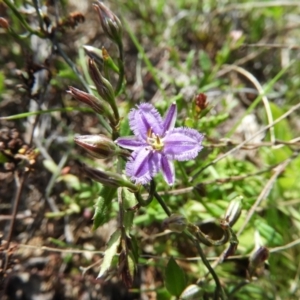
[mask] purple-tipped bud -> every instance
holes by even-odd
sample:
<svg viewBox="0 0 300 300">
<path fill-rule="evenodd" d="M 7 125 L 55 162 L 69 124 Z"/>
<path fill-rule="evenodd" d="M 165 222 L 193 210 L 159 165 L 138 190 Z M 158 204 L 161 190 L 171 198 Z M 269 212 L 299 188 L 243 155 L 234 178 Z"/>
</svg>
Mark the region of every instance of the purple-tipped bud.
<svg viewBox="0 0 300 300">
<path fill-rule="evenodd" d="M 92 179 L 103 184 L 104 185 L 117 188 L 120 187 L 125 187 L 132 191 L 133 193 L 138 191 L 138 187 L 129 181 L 125 179 L 120 175 L 112 172 L 104 171 L 88 167 L 89 166 L 83 165 L 82 164 L 82 168 L 86 175 Z"/>
<path fill-rule="evenodd" d="M 118 123 L 117 122 L 111 112 L 110 108 L 107 104 L 96 97 L 88 93 L 82 91 L 76 88 L 70 86 L 68 91 L 66 92 L 71 95 L 77 100 L 88 105 L 90 107 L 97 113 L 105 116 L 109 119 L 110 123 L 114 126 Z"/>
<path fill-rule="evenodd" d="M 103 30 L 108 37 L 113 41 L 119 45 L 120 45 L 122 38 L 122 25 L 118 17 L 101 2 L 99 0 L 94 6 L 98 13 Z"/>
<path fill-rule="evenodd" d="M 110 139 L 104 135 L 84 135 L 82 136 L 78 136 L 74 138 L 75 143 L 82 147 L 86 150 L 93 156 L 100 159 L 105 159 L 113 156 L 118 153 L 118 148 L 114 142 Z"/>
<path fill-rule="evenodd" d="M 174 232 L 180 233 L 184 231 L 187 227 L 188 223 L 186 218 L 184 216 L 177 214 L 172 214 L 172 215 L 163 221 L 163 227 L 166 229 L 168 229 Z"/>
<path fill-rule="evenodd" d="M 250 277 L 251 277 L 256 274 L 257 275 L 261 275 L 264 270 L 264 265 L 269 256 L 269 251 L 266 247 L 262 246 L 260 247 L 252 253 L 249 259 L 249 267 L 248 269 Z"/>
</svg>

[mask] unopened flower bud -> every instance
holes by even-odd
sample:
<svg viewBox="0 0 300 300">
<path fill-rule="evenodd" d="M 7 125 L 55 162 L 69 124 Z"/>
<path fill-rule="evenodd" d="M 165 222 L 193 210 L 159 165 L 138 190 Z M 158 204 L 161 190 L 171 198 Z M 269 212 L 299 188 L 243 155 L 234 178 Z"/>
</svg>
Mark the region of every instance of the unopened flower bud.
<svg viewBox="0 0 300 300">
<path fill-rule="evenodd" d="M 103 30 L 108 37 L 113 41 L 119 45 L 120 45 L 122 37 L 122 25 L 118 17 L 109 9 L 101 2 L 99 0 L 94 6 L 98 13 Z"/>
<path fill-rule="evenodd" d="M 106 49 L 103 46 L 102 48 L 102 56 L 105 63 L 109 68 L 117 73 L 119 73 L 120 72 L 119 67 L 115 64 L 113 60 Z"/>
<path fill-rule="evenodd" d="M 113 115 L 112 115 L 110 107 L 107 104 L 96 97 L 88 93 L 82 91 L 76 88 L 70 86 L 68 91 L 66 92 L 71 95 L 77 100 L 88 105 L 90 107 L 97 113 L 106 116 L 110 121 L 112 125 L 116 125 L 117 123 Z"/>
<path fill-rule="evenodd" d="M 110 139 L 104 135 L 86 135 L 78 136 L 74 138 L 75 143 L 82 147 L 95 157 L 95 158 L 104 159 L 114 156 L 117 152 L 117 147 L 115 143 Z"/>
<path fill-rule="evenodd" d="M 268 259 L 269 255 L 269 251 L 266 247 L 262 246 L 260 247 L 252 253 L 249 259 L 249 274 L 251 278 L 254 274 L 260 274 L 263 272 L 264 268 L 265 261 Z"/>
<path fill-rule="evenodd" d="M 185 289 L 180 296 L 180 299 L 185 300 L 199 299 L 200 297 L 201 292 L 201 288 L 197 285 L 196 284 L 192 284 L 185 288 Z"/>
<path fill-rule="evenodd" d="M 197 94 L 194 99 L 195 103 L 195 108 L 197 113 L 199 113 L 205 109 L 208 105 L 207 100 L 207 96 L 203 93 L 199 93 L 201 94 Z"/>
<path fill-rule="evenodd" d="M 94 60 L 99 64 L 103 64 L 103 59 L 102 50 L 92 46 L 88 45 L 84 45 L 83 48 L 85 52 L 89 57 L 90 58 Z"/>
<path fill-rule="evenodd" d="M 132 192 L 136 192 L 138 191 L 138 187 L 129 181 L 124 178 L 120 175 L 116 173 L 105 171 L 100 170 L 92 168 L 89 167 L 83 164 L 82 168 L 86 175 L 92 179 L 103 184 L 104 185 L 117 188 L 120 187 L 125 187 L 132 191 Z"/>
<path fill-rule="evenodd" d="M 117 108 L 115 100 L 115 96 L 114 93 L 113 88 L 109 81 L 103 77 L 101 73 L 98 69 L 93 60 L 89 59 L 89 70 L 91 77 L 93 80 L 95 84 L 97 90 L 99 94 L 103 99 L 104 100 L 109 103 L 114 112 L 116 118 L 119 119 L 118 109 Z"/>
<path fill-rule="evenodd" d="M 230 227 L 232 227 L 236 222 L 240 216 L 241 215 L 242 207 L 242 198 L 243 197 L 239 196 L 230 201 L 230 202 L 225 214 L 224 221 L 227 222 Z"/>
<path fill-rule="evenodd" d="M 180 233 L 184 231 L 187 227 L 188 223 L 186 218 L 184 216 L 177 214 L 172 214 L 172 215 L 163 221 L 163 227 L 170 230 L 174 232 Z"/>
</svg>

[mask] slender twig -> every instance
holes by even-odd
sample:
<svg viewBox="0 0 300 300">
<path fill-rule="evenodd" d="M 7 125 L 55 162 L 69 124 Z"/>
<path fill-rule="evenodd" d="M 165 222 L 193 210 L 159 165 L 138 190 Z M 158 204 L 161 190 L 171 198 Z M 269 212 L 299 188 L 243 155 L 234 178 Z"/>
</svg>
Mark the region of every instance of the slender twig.
<svg viewBox="0 0 300 300">
<path fill-rule="evenodd" d="M 24 184 L 27 178 L 28 174 L 28 172 L 25 173 L 21 175 L 21 179 L 19 176 L 18 171 L 15 171 L 14 176 L 17 188 L 15 197 L 13 202 L 13 206 L 12 217 L 9 229 L 6 240 L 7 240 L 6 247 L 6 249 L 8 249 L 10 245 L 11 240 L 14 227 L 16 219 L 17 212 L 21 197 L 24 186 Z"/>
<path fill-rule="evenodd" d="M 88 253 L 93 254 L 104 255 L 105 252 L 101 251 L 92 250 L 84 249 L 64 249 L 56 248 L 45 246 L 38 246 L 23 244 L 18 244 L 18 248 L 25 248 L 44 251 L 64 253 L 81 254 Z M 281 252 L 299 245 L 300 243 L 300 238 L 292 242 L 279 247 L 269 248 L 269 253 L 274 253 Z M 200 256 L 196 257 L 178 257 L 174 256 L 174 259 L 184 261 L 198 261 L 203 259 Z M 167 260 L 171 257 L 166 256 L 162 257 L 163 256 L 159 256 L 144 254 L 140 257 L 147 258 L 155 259 L 160 260 L 160 259 Z M 226 259 L 228 260 L 241 259 L 245 259 L 249 258 L 249 255 L 233 255 Z M 172 231 L 166 232 L 165 232 L 154 235 L 149 236 L 149 238 L 143 238 L 143 240 L 152 239 L 169 234 Z M 214 261 L 219 258 L 214 256 L 212 257 L 205 258 L 209 261 Z M 11 215 L 10 217 L 9 219 L 11 219 Z"/>
<path fill-rule="evenodd" d="M 249 143 L 239 149 L 246 150 L 253 150 L 257 149 L 261 147 L 267 147 L 280 146 L 280 147 L 287 146 L 299 146 L 300 144 L 300 137 L 298 137 L 291 140 L 287 141 L 286 141 L 275 139 L 274 142 L 269 142 Z M 223 139 L 219 140 L 214 143 L 208 144 L 204 143 L 205 148 L 218 148 L 234 146 L 239 144 L 239 142 L 233 141 L 229 139 Z M 209 138 L 210 137 L 206 138 L 209 139 Z M 280 148 L 279 147 L 275 147 L 278 148 Z"/>
<path fill-rule="evenodd" d="M 255 43 L 251 44 L 244 44 L 241 46 L 246 47 L 255 47 L 272 48 L 277 48 L 282 49 L 286 48 L 290 50 L 299 50 L 300 48 L 300 46 L 298 45 L 281 44 L 269 43 Z"/>
<path fill-rule="evenodd" d="M 0 121 L 9 120 L 14 120 L 19 119 L 26 118 L 30 116 L 35 115 L 48 114 L 54 112 L 70 112 L 74 111 L 87 112 L 93 112 L 93 110 L 87 107 L 80 107 L 76 106 L 78 107 L 72 107 L 58 108 L 43 110 L 29 112 L 12 115 L 8 116 L 0 117 Z"/>
<path fill-rule="evenodd" d="M 201 182 L 201 186 L 202 185 L 221 184 L 229 182 L 238 181 L 240 181 L 256 176 L 272 171 L 275 167 L 279 165 L 280 164 L 275 164 L 270 166 L 265 169 L 252 173 L 244 175 L 235 176 L 231 176 L 222 178 L 218 178 Z M 190 187 L 180 189 L 176 189 L 169 191 L 163 191 L 157 193 L 161 196 L 170 195 L 178 195 L 190 193 L 196 189 L 193 185 Z M 146 194 L 142 194 L 143 197 Z"/>
<path fill-rule="evenodd" d="M 235 65 L 225 65 L 224 67 L 230 69 L 228 70 L 233 70 L 241 74 L 250 80 L 257 90 L 258 90 L 260 99 L 263 101 L 269 125 L 273 123 L 273 118 L 268 98 L 267 97 L 264 90 L 259 82 L 255 77 L 255 76 L 243 68 Z M 271 142 L 274 143 L 275 139 L 275 134 L 274 127 L 270 127 L 269 129 Z M 240 121 L 242 120 L 244 116 L 243 116 Z"/>
<path fill-rule="evenodd" d="M 33 0 L 33 2 L 38 18 L 40 29 L 42 32 L 43 30 L 43 19 L 40 12 L 40 3 L 39 5 L 38 0 Z"/>
<path fill-rule="evenodd" d="M 57 178 L 61 173 L 61 171 L 67 161 L 68 160 L 71 149 L 69 149 L 63 156 L 60 161 L 55 171 L 52 175 L 46 188 L 45 189 L 45 195 L 46 199 L 48 199 L 51 193 L 52 189 L 54 186 L 55 182 Z"/>
<path fill-rule="evenodd" d="M 92 94 L 92 91 L 79 71 L 76 66 L 63 50 L 58 42 L 57 42 L 55 37 L 54 36 L 51 40 L 53 44 L 57 51 L 63 58 L 73 71 L 86 90 L 91 94 Z"/>
<path fill-rule="evenodd" d="M 283 251 L 291 248 L 300 244 L 300 238 L 290 243 L 286 244 L 282 246 L 276 247 L 269 249 L 269 252 L 272 253 Z"/>
<path fill-rule="evenodd" d="M 286 0 L 280 0 L 278 1 L 263 2 L 259 1 L 253 2 L 253 1 L 246 3 L 235 3 L 234 5 L 230 4 L 219 9 L 219 13 L 224 13 L 227 11 L 237 10 L 258 9 L 272 7 L 281 7 L 288 6 L 286 7 L 293 6 L 300 6 L 299 2 L 294 0 L 290 1 Z"/>
<path fill-rule="evenodd" d="M 240 228 L 237 234 L 239 236 L 245 228 L 249 222 L 258 207 L 263 199 L 266 199 L 272 188 L 274 183 L 278 177 L 285 169 L 290 162 L 297 157 L 299 153 L 295 152 L 292 156 L 284 161 L 274 169 L 274 173 L 267 183 L 263 189 L 255 202 L 250 209 L 244 222 L 240 227 Z"/>
<path fill-rule="evenodd" d="M 102 260 L 102 258 L 96 261 L 96 262 L 92 264 L 87 267 L 82 267 L 80 266 L 79 268 L 82 272 L 82 276 L 84 276 L 87 271 L 100 264 Z"/>
<path fill-rule="evenodd" d="M 26 20 L 24 19 L 22 15 L 15 6 L 12 1 L 8 0 L 3 0 L 6 5 L 12 10 L 14 14 L 19 20 L 23 26 L 24 26 L 26 30 L 32 34 L 39 36 L 41 38 L 45 38 L 45 36 L 43 32 L 35 30 L 29 26 Z"/>
<path fill-rule="evenodd" d="M 266 126 L 260 130 L 252 136 L 241 143 L 227 152 L 222 155 L 221 155 L 208 164 L 202 168 L 192 177 L 191 181 L 193 181 L 206 169 L 210 166 L 215 164 L 226 157 L 232 154 L 238 150 L 256 137 L 258 136 L 270 128 L 284 119 L 295 111 L 300 108 L 300 103 L 298 103 L 291 108 L 284 114 L 280 117 L 276 119 L 273 123 Z"/>
<path fill-rule="evenodd" d="M 285 169 L 288 164 L 294 159 L 298 156 L 299 152 L 295 152 L 292 156 L 284 161 L 280 164 L 274 169 L 274 173 L 267 183 L 264 188 L 261 192 L 256 201 L 250 209 L 244 222 L 236 235 L 239 236 L 245 228 L 248 223 L 263 199 L 265 199 L 271 190 L 272 187 L 275 181 L 278 177 Z M 225 249 L 222 254 L 218 257 L 213 264 L 213 267 L 215 267 L 223 261 L 225 257 L 228 250 L 229 249 Z"/>
</svg>

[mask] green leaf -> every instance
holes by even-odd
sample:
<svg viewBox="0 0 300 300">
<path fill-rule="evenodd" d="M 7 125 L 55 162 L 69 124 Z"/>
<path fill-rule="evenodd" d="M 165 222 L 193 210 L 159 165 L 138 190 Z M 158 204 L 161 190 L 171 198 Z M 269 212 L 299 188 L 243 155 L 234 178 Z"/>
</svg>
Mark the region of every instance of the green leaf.
<svg viewBox="0 0 300 300">
<path fill-rule="evenodd" d="M 129 239 L 130 243 L 131 253 L 132 254 L 135 261 L 136 262 L 138 262 L 139 258 L 139 248 L 136 237 L 132 235 L 131 237 L 130 235 L 130 241 Z"/>
<path fill-rule="evenodd" d="M 95 206 L 95 213 L 93 217 L 94 222 L 93 225 L 93 230 L 95 230 L 100 226 L 104 224 L 109 220 L 111 208 L 112 206 L 112 198 L 114 197 L 116 190 L 115 188 L 108 187 L 104 186 L 101 191 L 98 199 Z"/>
<path fill-rule="evenodd" d="M 53 174 L 55 174 L 57 172 L 58 166 L 51 160 L 49 160 L 45 159 L 44 161 L 43 159 L 43 164 L 46 169 Z"/>
<path fill-rule="evenodd" d="M 100 271 L 97 278 L 98 278 L 102 277 L 105 272 L 110 268 L 113 258 L 117 253 L 118 248 L 121 240 L 121 234 L 120 230 L 116 230 L 111 236 L 109 241 L 107 245 L 107 250 L 106 248 L 104 256 L 100 269 Z"/>
<path fill-rule="evenodd" d="M 137 204 L 137 203 L 136 199 L 133 193 L 129 192 L 127 188 L 123 188 L 122 191 L 122 195 L 124 212 L 124 216 L 123 225 L 125 228 L 126 233 L 128 237 L 133 223 L 134 215 L 134 211 L 129 209 L 133 207 Z"/>
<path fill-rule="evenodd" d="M 93 218 L 94 222 L 93 223 L 93 230 L 95 230 L 100 226 L 106 223 L 109 219 L 110 212 L 111 208 L 111 201 L 109 198 L 105 198 L 101 196 L 100 196 L 97 201 L 95 207 L 95 212 Z"/>
<path fill-rule="evenodd" d="M 183 271 L 178 265 L 175 260 L 171 257 L 167 265 L 165 273 L 165 285 L 168 291 L 173 295 L 179 297 L 180 295 L 183 291 L 186 285 L 186 280 L 185 275 Z"/>
<path fill-rule="evenodd" d="M 133 254 L 130 251 L 128 257 L 127 255 L 128 269 L 131 277 L 133 280 L 135 272 L 136 268 L 136 262 L 135 262 Z"/>
<path fill-rule="evenodd" d="M 255 228 L 257 228 L 262 237 L 266 239 L 268 242 L 268 244 L 275 245 L 282 245 L 283 241 L 283 239 L 282 237 L 273 227 L 261 220 L 257 219 L 254 224 L 255 224 Z"/>
<path fill-rule="evenodd" d="M 274 127 L 276 139 L 283 140 L 287 141 L 293 138 L 293 130 L 290 125 L 288 121 L 289 120 L 285 118 L 278 123 L 274 125 Z M 274 103 L 273 102 L 269 102 L 270 106 L 273 117 L 274 121 L 275 120 L 282 116 L 286 111 Z"/>
<path fill-rule="evenodd" d="M 123 206 L 124 210 L 127 210 L 133 207 L 137 204 L 137 199 L 136 201 L 135 195 L 126 188 L 123 188 L 122 190 Z"/>
</svg>

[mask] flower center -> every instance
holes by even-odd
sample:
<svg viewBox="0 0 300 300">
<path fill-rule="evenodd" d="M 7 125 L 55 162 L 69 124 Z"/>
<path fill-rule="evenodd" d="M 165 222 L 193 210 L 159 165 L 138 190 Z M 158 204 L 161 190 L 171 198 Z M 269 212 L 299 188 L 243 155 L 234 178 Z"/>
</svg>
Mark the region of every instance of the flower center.
<svg viewBox="0 0 300 300">
<path fill-rule="evenodd" d="M 152 129 L 150 128 L 147 135 L 147 143 L 151 146 L 153 150 L 160 151 L 163 149 L 164 145 L 163 141 L 159 136 L 152 132 Z"/>
</svg>

